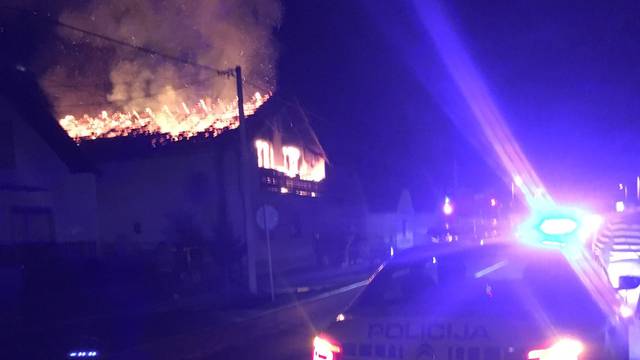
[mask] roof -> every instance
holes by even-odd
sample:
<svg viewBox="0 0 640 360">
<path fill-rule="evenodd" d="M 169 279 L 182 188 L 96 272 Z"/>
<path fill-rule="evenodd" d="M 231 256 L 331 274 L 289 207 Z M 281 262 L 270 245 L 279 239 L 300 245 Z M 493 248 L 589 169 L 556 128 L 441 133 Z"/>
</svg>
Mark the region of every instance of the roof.
<svg viewBox="0 0 640 360">
<path fill-rule="evenodd" d="M 15 109 L 32 129 L 44 140 L 72 172 L 95 172 L 93 165 L 82 153 L 76 144 L 60 126 L 53 115 L 49 101 L 32 73 L 19 65 L 2 65 L 0 69 L 0 96 L 4 97 Z"/>
<path fill-rule="evenodd" d="M 272 138 L 275 132 L 279 133 L 284 143 L 289 143 L 301 145 L 307 150 L 328 160 L 325 152 L 315 132 L 311 126 L 307 115 L 300 104 L 296 103 L 292 103 L 283 99 L 280 96 L 276 95 L 269 99 L 264 105 L 260 107 L 252 117 L 249 130 L 250 134 L 255 135 L 262 135 L 266 137 Z"/>
<path fill-rule="evenodd" d="M 212 147 L 224 146 L 231 143 L 237 143 L 239 134 L 237 131 L 227 130 L 214 137 L 204 133 L 199 134 L 190 138 L 177 141 L 166 141 L 162 143 L 155 141 L 163 137 L 157 134 L 148 135 L 143 134 L 110 138 L 102 138 L 80 142 L 80 147 L 85 154 L 95 161 L 106 161 L 124 159 L 158 157 L 169 155 L 182 155 L 212 150 Z M 248 138 L 252 139 L 258 136 L 267 136 L 277 129 L 285 141 L 303 145 L 305 149 L 326 158 L 325 153 L 302 108 L 295 104 L 289 103 L 274 95 L 253 114 L 247 117 L 246 121 Z"/>
</svg>

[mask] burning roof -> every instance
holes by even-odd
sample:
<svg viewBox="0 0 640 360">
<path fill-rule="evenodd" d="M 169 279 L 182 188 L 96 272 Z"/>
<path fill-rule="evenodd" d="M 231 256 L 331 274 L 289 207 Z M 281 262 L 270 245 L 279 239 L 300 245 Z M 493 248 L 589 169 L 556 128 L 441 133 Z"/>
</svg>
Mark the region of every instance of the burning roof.
<svg viewBox="0 0 640 360">
<path fill-rule="evenodd" d="M 253 107 L 245 106 L 247 130 L 250 140 L 247 146 L 251 147 L 256 157 L 256 165 L 261 168 L 278 172 L 289 178 L 298 178 L 305 181 L 320 182 L 325 178 L 326 155 L 307 119 L 303 110 L 274 94 L 273 96 L 261 96 L 263 102 L 256 106 L 255 97 L 252 101 Z M 132 132 L 127 136 L 102 136 L 95 139 L 80 142 L 80 148 L 96 162 L 151 157 L 176 156 L 213 151 L 237 144 L 239 140 L 237 131 L 230 131 L 238 126 L 237 109 L 231 115 L 228 127 L 195 132 L 189 136 L 178 136 L 174 142 L 170 135 L 138 130 Z M 163 146 L 158 146 L 162 142 Z"/>
<path fill-rule="evenodd" d="M 142 110 L 108 112 L 106 110 L 95 116 L 84 115 L 80 117 L 69 115 L 62 117 L 59 122 L 69 136 L 77 142 L 85 140 L 94 140 L 98 138 L 109 138 L 132 135 L 158 135 L 154 140 L 154 144 L 158 141 L 187 139 L 199 134 L 204 134 L 205 137 L 218 135 L 226 130 L 237 128 L 239 124 L 237 101 L 224 103 L 221 99 L 214 102 L 209 98 L 202 98 L 196 105 L 188 106 L 184 101 L 177 107 L 170 108 L 167 104 L 158 109 L 146 108 Z M 257 91 L 244 106 L 244 111 L 247 116 L 253 114 L 271 95 L 262 95 Z"/>
<path fill-rule="evenodd" d="M 245 96 L 244 111 L 248 116 L 264 103 L 276 87 L 275 63 L 277 51 L 273 30 L 281 23 L 282 8 L 279 0 L 242 0 L 230 2 L 223 0 L 166 1 L 160 3 L 154 0 L 116 0 L 107 2 L 92 0 L 81 6 L 71 6 L 62 10 L 58 20 L 58 41 L 44 45 L 42 50 L 51 60 L 40 81 L 55 108 L 60 124 L 76 142 L 107 138 L 148 135 L 161 142 L 190 138 L 198 135 L 213 136 L 238 126 L 236 92 L 236 82 L 228 70 L 238 66 L 242 68 Z"/>
</svg>

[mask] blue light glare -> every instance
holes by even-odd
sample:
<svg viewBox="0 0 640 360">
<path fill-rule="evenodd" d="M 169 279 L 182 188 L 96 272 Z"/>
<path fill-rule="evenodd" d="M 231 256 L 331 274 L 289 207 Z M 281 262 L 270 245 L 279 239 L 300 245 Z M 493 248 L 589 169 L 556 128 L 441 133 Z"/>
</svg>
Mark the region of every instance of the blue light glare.
<svg viewBox="0 0 640 360">
<path fill-rule="evenodd" d="M 539 228 L 544 234 L 553 236 L 566 235 L 573 233 L 578 228 L 578 224 L 576 220 L 569 218 L 547 218 L 540 223 Z"/>
<path fill-rule="evenodd" d="M 554 207 L 554 208 L 539 209 L 526 221 L 519 226 L 517 235 L 520 241 L 533 245 L 548 247 L 577 248 L 584 245 L 589 238 L 595 235 L 602 222 L 602 217 L 584 211 L 575 209 Z"/>
<path fill-rule="evenodd" d="M 634 314 L 634 313 L 633 309 L 629 306 L 625 304 L 621 304 L 619 311 L 620 316 L 621 316 L 626 319 L 627 318 L 631 318 Z"/>
</svg>

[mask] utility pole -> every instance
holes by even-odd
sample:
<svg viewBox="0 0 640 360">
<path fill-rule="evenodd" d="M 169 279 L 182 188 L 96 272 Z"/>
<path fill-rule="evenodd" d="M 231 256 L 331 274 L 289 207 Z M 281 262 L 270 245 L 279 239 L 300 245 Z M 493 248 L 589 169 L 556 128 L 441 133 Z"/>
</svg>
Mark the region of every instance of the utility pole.
<svg viewBox="0 0 640 360">
<path fill-rule="evenodd" d="M 244 227 L 244 235 L 247 252 L 247 260 L 248 282 L 249 289 L 253 294 L 257 294 L 256 265 L 256 248 L 255 233 L 252 221 L 253 219 L 253 208 L 251 198 L 253 188 L 251 185 L 251 169 L 250 158 L 248 153 L 247 134 L 244 111 L 242 71 L 240 66 L 235 66 L 235 73 L 237 90 L 240 142 L 240 189 L 242 200 Z"/>
</svg>

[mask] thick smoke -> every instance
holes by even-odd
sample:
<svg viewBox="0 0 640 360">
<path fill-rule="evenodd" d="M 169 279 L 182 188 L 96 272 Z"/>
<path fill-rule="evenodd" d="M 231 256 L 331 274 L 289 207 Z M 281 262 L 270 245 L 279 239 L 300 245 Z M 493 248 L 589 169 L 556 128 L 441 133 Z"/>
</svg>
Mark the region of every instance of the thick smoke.
<svg viewBox="0 0 640 360">
<path fill-rule="evenodd" d="M 238 65 L 242 66 L 248 92 L 271 90 L 275 88 L 275 63 L 277 51 L 272 32 L 280 25 L 282 10 L 279 0 L 193 0 L 189 1 L 123 0 L 106 1 L 96 0 L 81 9 L 72 9 L 62 13 L 59 21 L 139 46 L 219 69 L 229 69 Z M 181 102 L 192 104 L 204 97 L 226 101 L 235 99 L 235 82 L 232 78 L 222 77 L 204 69 L 171 61 L 161 56 L 154 56 L 84 34 L 61 28 L 60 33 L 67 44 L 58 65 L 51 69 L 44 77 L 42 83 L 51 96 L 60 115 L 104 109 L 111 110 L 142 110 L 147 107 L 156 108 L 162 105 L 176 106 Z"/>
</svg>

